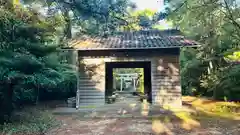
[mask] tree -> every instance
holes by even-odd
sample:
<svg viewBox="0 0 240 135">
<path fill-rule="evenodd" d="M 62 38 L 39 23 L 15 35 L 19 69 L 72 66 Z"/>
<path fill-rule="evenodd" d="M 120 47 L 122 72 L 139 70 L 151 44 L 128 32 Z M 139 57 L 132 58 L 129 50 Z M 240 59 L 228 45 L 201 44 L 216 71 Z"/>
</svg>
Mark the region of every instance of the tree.
<svg viewBox="0 0 240 135">
<path fill-rule="evenodd" d="M 208 91 L 212 92 L 212 96 L 215 98 L 219 98 L 223 99 L 227 94 L 220 95 L 227 92 L 223 89 L 222 84 L 226 78 L 224 78 L 222 72 L 228 73 L 231 72 L 232 67 L 230 65 L 225 59 L 227 53 L 232 53 L 239 49 L 240 29 L 240 24 L 239 20 L 240 14 L 239 4 L 236 0 L 231 1 L 223 0 L 183 0 L 179 1 L 169 0 L 170 5 L 169 9 L 170 17 L 174 22 L 176 26 L 179 26 L 182 32 L 200 42 L 203 45 L 198 49 L 196 57 L 204 66 L 202 67 L 203 71 L 200 76 L 198 74 L 194 80 L 195 80 L 199 83 L 194 86 L 199 89 L 204 88 Z M 187 63 L 186 65 L 182 65 L 185 69 L 190 71 L 190 66 L 189 68 Z M 234 89 L 237 87 L 237 84 L 228 84 Z M 237 78 L 237 75 L 232 74 L 231 78 Z M 198 69 L 196 69 L 190 72 L 192 73 Z M 235 91 L 235 94 L 239 93 L 239 91 Z M 183 76 L 187 75 L 184 71 Z M 190 62 L 194 60 L 189 59 Z M 199 88 L 198 84 L 200 84 L 200 88 Z M 196 67 L 197 63 L 194 64 Z"/>
<path fill-rule="evenodd" d="M 157 12 L 149 9 L 146 9 L 144 10 L 137 11 L 131 10 L 129 13 L 128 17 L 126 19 L 128 23 L 128 24 L 121 27 L 122 29 L 120 30 L 138 30 L 147 28 L 151 28 L 151 27 L 155 22 L 154 17 L 156 13 Z"/>
<path fill-rule="evenodd" d="M 73 71 L 70 66 L 71 65 L 61 64 L 57 52 L 59 46 L 57 40 L 58 36 L 56 35 L 57 31 L 54 26 L 57 26 L 57 21 L 52 18 L 46 18 L 39 15 L 36 11 L 25 8 L 13 8 L 10 6 L 6 6 L 0 9 L 0 58 L 0 110 L 1 108 L 0 117 L 0 123 L 8 121 L 14 108 L 18 108 L 21 104 L 30 103 L 38 103 L 39 100 L 45 98 L 44 94 L 48 95 L 54 92 L 56 97 L 58 93 L 63 93 L 71 88 L 65 84 L 70 83 L 74 84 L 76 81 Z"/>
<path fill-rule="evenodd" d="M 150 19 L 146 16 L 140 16 L 138 17 L 139 21 L 139 25 L 143 28 L 150 28 L 150 27 L 152 24 Z"/>
<path fill-rule="evenodd" d="M 65 19 L 65 35 L 68 40 L 72 37 L 72 26 L 80 26 L 80 33 L 92 34 L 92 33 L 96 34 L 100 34 L 104 35 L 109 34 L 113 32 L 121 26 L 129 24 L 128 23 L 127 19 L 128 13 L 128 8 L 134 8 L 134 4 L 130 2 L 127 0 L 105 0 L 101 1 L 97 0 L 69 0 L 71 1 L 63 0 L 46 0 L 42 0 L 42 5 L 46 4 L 45 5 L 48 9 L 48 11 L 52 14 L 56 13 L 60 11 Z M 35 1 L 29 0 L 25 0 L 25 3 L 32 3 Z M 88 24 L 90 25 L 86 25 L 86 23 Z"/>
</svg>

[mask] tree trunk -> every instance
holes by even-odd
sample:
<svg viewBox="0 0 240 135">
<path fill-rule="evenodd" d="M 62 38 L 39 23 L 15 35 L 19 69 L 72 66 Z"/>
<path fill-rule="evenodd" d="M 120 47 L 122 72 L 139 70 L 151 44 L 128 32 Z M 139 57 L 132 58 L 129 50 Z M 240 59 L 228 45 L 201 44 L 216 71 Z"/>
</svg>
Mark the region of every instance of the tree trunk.
<svg viewBox="0 0 240 135">
<path fill-rule="evenodd" d="M 67 39 L 71 39 L 72 37 L 72 29 L 71 20 L 69 14 L 69 10 L 67 9 L 65 9 L 64 14 L 64 18 L 66 23 L 65 28 L 65 29 L 64 33 Z"/>
</svg>

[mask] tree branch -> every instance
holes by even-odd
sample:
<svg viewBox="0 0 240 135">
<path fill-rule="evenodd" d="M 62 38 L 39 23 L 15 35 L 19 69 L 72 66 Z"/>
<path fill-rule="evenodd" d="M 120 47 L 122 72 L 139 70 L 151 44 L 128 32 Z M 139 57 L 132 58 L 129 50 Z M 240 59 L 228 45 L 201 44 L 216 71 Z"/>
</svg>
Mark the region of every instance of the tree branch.
<svg viewBox="0 0 240 135">
<path fill-rule="evenodd" d="M 229 6 L 226 0 L 224 0 L 225 6 L 226 9 L 229 15 L 230 16 L 227 16 L 238 29 L 240 30 L 240 24 L 237 22 L 236 21 L 234 18 Z"/>
<path fill-rule="evenodd" d="M 179 10 L 186 4 L 187 4 L 187 0 L 186 0 L 178 6 L 174 11 L 173 9 L 173 13 L 178 11 Z"/>
<path fill-rule="evenodd" d="M 120 17 L 111 15 L 109 13 L 109 11 L 105 13 L 103 12 L 97 11 L 93 11 L 87 4 L 88 8 L 86 8 L 79 6 L 75 0 L 72 1 L 74 2 L 70 3 L 66 3 L 64 4 L 68 4 L 72 7 L 75 7 L 79 10 L 81 10 L 85 12 L 86 13 L 88 13 L 92 15 L 93 17 L 94 15 L 95 14 L 100 15 L 105 17 L 110 16 L 116 19 L 123 21 L 127 26 L 129 23 L 129 22 L 125 20 Z"/>
</svg>

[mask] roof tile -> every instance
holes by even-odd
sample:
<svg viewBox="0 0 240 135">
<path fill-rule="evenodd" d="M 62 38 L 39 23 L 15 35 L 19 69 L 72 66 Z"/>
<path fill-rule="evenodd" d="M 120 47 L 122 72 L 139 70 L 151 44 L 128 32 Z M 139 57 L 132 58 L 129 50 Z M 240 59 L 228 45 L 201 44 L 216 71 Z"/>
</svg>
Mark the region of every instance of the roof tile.
<svg viewBox="0 0 240 135">
<path fill-rule="evenodd" d="M 180 31 L 174 30 L 167 30 L 163 31 L 155 30 L 141 30 L 143 31 L 126 32 L 122 32 L 116 35 L 110 36 L 106 38 L 102 37 L 94 37 L 84 36 L 78 39 L 73 40 L 69 43 L 71 48 L 74 48 L 80 50 L 98 50 L 117 49 L 141 49 L 162 48 L 180 47 L 185 46 L 196 46 L 200 45 L 196 42 L 192 40 L 184 38 L 181 34 Z"/>
</svg>

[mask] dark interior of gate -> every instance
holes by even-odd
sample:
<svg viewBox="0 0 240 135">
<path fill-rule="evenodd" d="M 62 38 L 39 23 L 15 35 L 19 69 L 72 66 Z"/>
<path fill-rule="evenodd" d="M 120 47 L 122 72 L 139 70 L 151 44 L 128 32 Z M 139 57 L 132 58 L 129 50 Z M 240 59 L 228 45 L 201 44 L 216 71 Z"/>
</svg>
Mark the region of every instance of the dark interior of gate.
<svg viewBox="0 0 240 135">
<path fill-rule="evenodd" d="M 105 97 L 108 97 L 113 94 L 114 90 L 113 89 L 113 69 L 116 68 L 143 68 L 144 70 L 144 95 L 148 96 L 147 97 L 148 102 L 152 103 L 152 91 L 151 74 L 151 63 L 150 61 L 148 62 L 107 62 L 106 65 L 106 76 L 105 85 L 106 89 L 105 93 Z"/>
</svg>

